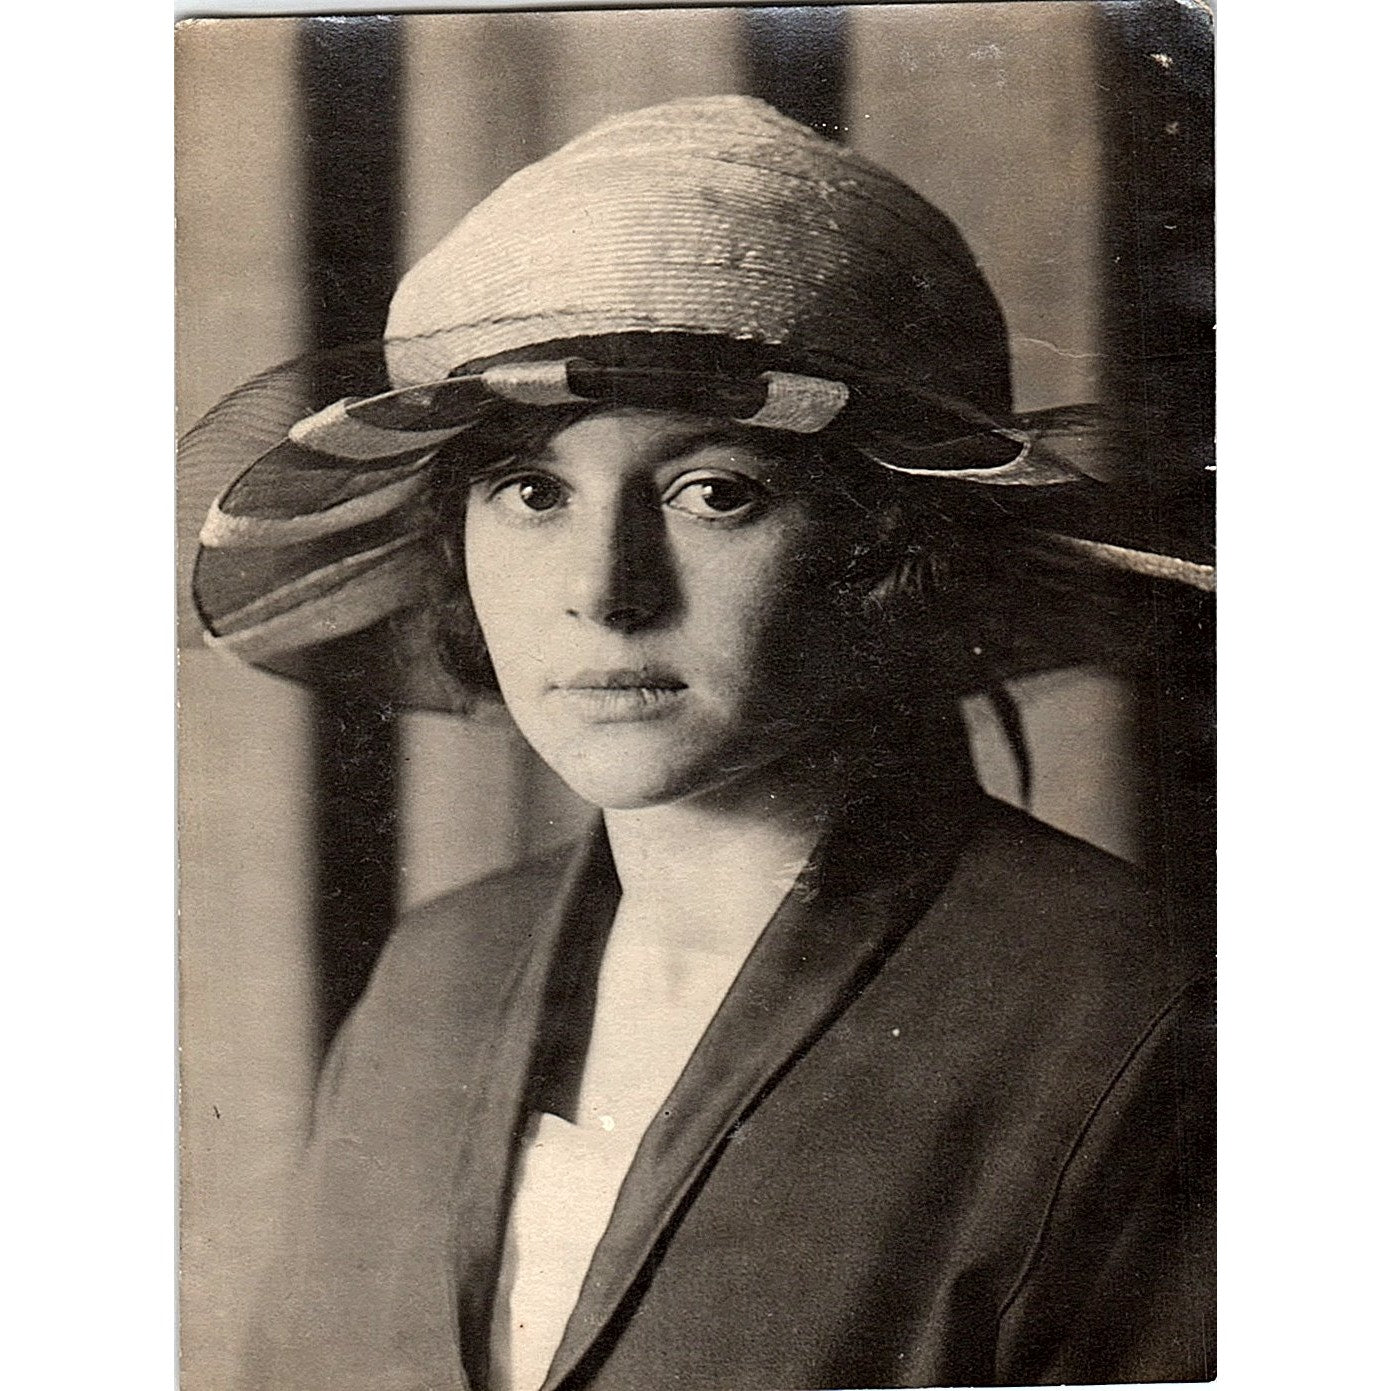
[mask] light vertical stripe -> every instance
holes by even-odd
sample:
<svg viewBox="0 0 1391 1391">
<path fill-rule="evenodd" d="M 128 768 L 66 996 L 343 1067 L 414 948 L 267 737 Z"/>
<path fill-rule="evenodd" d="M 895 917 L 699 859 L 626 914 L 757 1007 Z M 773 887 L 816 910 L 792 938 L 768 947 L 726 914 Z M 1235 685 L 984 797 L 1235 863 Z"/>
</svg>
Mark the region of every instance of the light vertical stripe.
<svg viewBox="0 0 1391 1391">
<path fill-rule="evenodd" d="M 248 1308 L 260 1285 L 274 1227 L 276 1199 L 304 1132 L 313 1077 L 312 981 L 307 925 L 311 909 L 307 695 L 288 684 L 202 650 L 187 595 L 195 536 L 212 497 L 189 488 L 180 493 L 180 661 L 179 768 L 181 1079 L 181 1381 L 191 1387 L 225 1387 L 234 1381 Z M 257 20 L 196 23 L 179 29 L 176 60 L 177 404 L 180 428 L 187 428 L 216 400 L 251 375 L 302 350 L 296 212 L 299 193 L 293 21 Z"/>
<path fill-rule="evenodd" d="M 912 185 L 956 221 L 1002 304 L 1011 333 L 1017 409 L 1026 410 L 1098 399 L 1103 147 L 1096 91 L 1096 19 L 1092 6 L 1069 3 L 857 7 L 852 13 L 850 80 L 846 109 L 850 144 Z"/>
</svg>

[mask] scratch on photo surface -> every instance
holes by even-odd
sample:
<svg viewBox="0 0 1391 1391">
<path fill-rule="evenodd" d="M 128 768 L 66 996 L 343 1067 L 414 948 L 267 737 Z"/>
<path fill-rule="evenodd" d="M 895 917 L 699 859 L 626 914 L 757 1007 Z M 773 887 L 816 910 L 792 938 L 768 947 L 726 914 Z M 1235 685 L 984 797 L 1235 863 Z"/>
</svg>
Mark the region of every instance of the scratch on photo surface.
<svg viewBox="0 0 1391 1391">
<path fill-rule="evenodd" d="M 1046 348 L 1061 357 L 1073 360 L 1097 359 L 1102 356 L 1101 352 L 1070 349 L 1065 349 L 1047 339 L 1021 335 L 1016 335 L 1014 341 L 1018 344 L 1026 344 Z"/>
</svg>

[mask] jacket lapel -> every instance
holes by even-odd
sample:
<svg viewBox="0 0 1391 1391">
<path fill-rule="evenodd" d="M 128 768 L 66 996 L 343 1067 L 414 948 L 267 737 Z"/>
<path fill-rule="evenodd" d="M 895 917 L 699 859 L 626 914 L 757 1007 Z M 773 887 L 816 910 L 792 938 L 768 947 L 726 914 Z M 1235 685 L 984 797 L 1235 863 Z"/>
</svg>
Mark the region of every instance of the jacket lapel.
<svg viewBox="0 0 1391 1391">
<path fill-rule="evenodd" d="M 538 1082 L 545 1082 L 546 1058 L 556 1056 L 551 1029 L 558 1011 L 568 1018 L 572 1013 L 569 997 L 589 976 L 583 965 L 562 975 L 552 968 L 556 962 L 576 963 L 597 956 L 617 902 L 617 886 L 601 823 L 576 853 L 554 907 L 536 931 L 536 941 L 520 970 L 506 986 L 500 1009 L 496 1052 L 484 1057 L 475 1102 L 463 1119 L 459 1166 L 454 1185 L 457 1218 L 454 1223 L 461 1354 L 467 1376 L 474 1386 L 487 1386 L 490 1324 L 516 1157 L 516 1139 L 526 1122 Z"/>
<path fill-rule="evenodd" d="M 640 1291 L 644 1272 L 729 1138 L 781 1078 L 859 994 L 946 881 L 972 821 L 970 795 L 944 809 L 940 795 L 926 800 L 939 809 L 925 815 L 921 799 L 883 798 L 832 836 L 762 934 L 661 1112 L 646 1132 L 623 1186 L 546 1379 L 543 1391 L 552 1391 L 608 1348 L 606 1332 L 622 1315 L 626 1299 Z"/>
</svg>

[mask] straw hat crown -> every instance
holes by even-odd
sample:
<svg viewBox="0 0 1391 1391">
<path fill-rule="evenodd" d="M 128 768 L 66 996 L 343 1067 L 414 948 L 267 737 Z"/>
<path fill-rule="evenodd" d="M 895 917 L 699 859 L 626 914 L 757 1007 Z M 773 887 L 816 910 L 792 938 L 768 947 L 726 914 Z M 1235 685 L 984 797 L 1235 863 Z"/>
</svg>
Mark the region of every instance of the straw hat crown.
<svg viewBox="0 0 1391 1391">
<path fill-rule="evenodd" d="M 845 372 L 895 376 L 997 411 L 1009 407 L 1007 339 L 998 306 L 952 222 L 892 175 L 749 97 L 717 97 L 674 102 L 610 119 L 507 180 L 403 278 L 392 304 L 386 332 L 386 361 L 394 386 L 410 386 L 438 379 L 462 366 L 555 340 L 635 332 L 705 334 L 779 347 Z"/>
</svg>

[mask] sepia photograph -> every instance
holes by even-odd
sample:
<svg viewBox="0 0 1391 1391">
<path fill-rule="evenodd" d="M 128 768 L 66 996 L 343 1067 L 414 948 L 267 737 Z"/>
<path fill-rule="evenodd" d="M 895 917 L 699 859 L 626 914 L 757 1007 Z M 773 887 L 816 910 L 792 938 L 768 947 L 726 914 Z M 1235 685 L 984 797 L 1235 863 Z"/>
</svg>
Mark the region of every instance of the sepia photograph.
<svg viewBox="0 0 1391 1391">
<path fill-rule="evenodd" d="M 1190 0 L 998 0 L 994 3 L 637 7 L 183 19 L 175 30 L 180 1190 L 179 1359 L 184 1391 L 802 1391 L 1199 1382 L 1215 1379 L 1216 819 L 1212 11 Z"/>
</svg>

